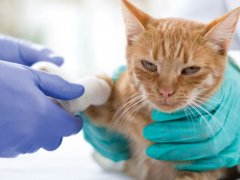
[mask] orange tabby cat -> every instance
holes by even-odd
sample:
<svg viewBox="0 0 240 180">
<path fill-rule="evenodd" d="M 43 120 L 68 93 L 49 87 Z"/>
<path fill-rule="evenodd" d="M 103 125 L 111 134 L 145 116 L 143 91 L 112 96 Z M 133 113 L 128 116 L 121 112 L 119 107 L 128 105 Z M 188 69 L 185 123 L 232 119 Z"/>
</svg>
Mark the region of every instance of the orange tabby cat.
<svg viewBox="0 0 240 180">
<path fill-rule="evenodd" d="M 169 112 L 175 111 L 186 106 L 190 99 L 196 96 L 206 98 L 213 94 L 219 87 L 223 79 L 224 72 L 227 59 L 227 51 L 239 17 L 240 8 L 233 11 L 207 25 L 200 23 L 182 19 L 155 19 L 146 14 L 135 7 L 127 1 L 123 0 L 123 9 L 126 26 L 128 43 L 127 48 L 127 71 L 121 74 L 118 80 L 113 83 L 111 78 L 103 77 L 112 87 L 111 97 L 105 105 L 97 107 L 91 106 L 85 113 L 97 124 L 107 127 L 122 133 L 129 138 L 131 145 L 132 158 L 127 162 L 126 172 L 131 176 L 138 180 L 161 180 L 184 179 L 205 180 L 217 179 L 223 171 L 215 171 L 199 173 L 187 172 L 179 172 L 174 169 L 173 164 L 152 159 L 146 156 L 145 151 L 150 144 L 142 135 L 142 131 L 145 126 L 151 122 L 151 112 L 153 108 L 157 108 L 162 111 Z"/>
</svg>

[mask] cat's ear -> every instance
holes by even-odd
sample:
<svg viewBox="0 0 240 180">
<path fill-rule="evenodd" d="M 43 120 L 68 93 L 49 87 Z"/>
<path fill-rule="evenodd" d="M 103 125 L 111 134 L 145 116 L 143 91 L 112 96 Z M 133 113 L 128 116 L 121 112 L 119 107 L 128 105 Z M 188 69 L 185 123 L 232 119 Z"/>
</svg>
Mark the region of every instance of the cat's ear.
<svg viewBox="0 0 240 180">
<path fill-rule="evenodd" d="M 207 37 L 208 41 L 210 41 L 217 49 L 221 54 L 226 54 L 227 51 L 231 43 L 232 38 L 234 33 L 236 29 L 237 24 L 239 19 L 240 13 L 240 8 L 238 8 L 234 10 L 221 17 L 220 18 L 215 20 L 208 25 L 206 30 L 205 33 L 205 37 Z"/>
<path fill-rule="evenodd" d="M 124 18 L 125 23 L 126 27 L 127 38 L 129 43 L 136 41 L 139 36 L 140 35 L 145 31 L 145 27 L 147 23 L 150 18 L 147 14 L 143 12 L 133 5 L 126 0 L 122 0 L 122 6 Z"/>
</svg>

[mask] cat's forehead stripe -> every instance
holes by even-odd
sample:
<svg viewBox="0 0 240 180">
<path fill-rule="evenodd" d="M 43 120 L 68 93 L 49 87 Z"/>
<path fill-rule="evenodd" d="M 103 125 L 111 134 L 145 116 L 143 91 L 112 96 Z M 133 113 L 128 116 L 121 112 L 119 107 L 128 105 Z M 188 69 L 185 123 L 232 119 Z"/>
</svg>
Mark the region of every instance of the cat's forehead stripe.
<svg viewBox="0 0 240 180">
<path fill-rule="evenodd" d="M 184 47 L 184 44 L 180 42 L 176 43 L 178 44 L 170 43 L 169 42 L 162 40 L 164 41 L 161 41 L 160 45 L 155 45 L 150 51 L 150 55 L 153 60 L 157 61 L 161 60 L 159 61 L 165 60 L 169 61 L 173 61 L 177 59 L 181 60 L 184 64 L 187 64 L 189 60 L 189 52 L 187 47 Z"/>
<path fill-rule="evenodd" d="M 152 51 L 152 53 L 153 59 L 157 61 L 158 59 L 159 48 L 157 47 L 158 48 L 154 48 Z"/>
</svg>

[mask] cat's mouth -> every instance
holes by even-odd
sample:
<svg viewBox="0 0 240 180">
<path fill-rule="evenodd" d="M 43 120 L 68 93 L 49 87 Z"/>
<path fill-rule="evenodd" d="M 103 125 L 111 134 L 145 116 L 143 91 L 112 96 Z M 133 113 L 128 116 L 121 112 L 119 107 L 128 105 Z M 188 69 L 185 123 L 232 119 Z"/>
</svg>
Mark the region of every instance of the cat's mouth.
<svg viewBox="0 0 240 180">
<path fill-rule="evenodd" d="M 180 109 L 186 105 L 182 102 L 161 102 L 156 105 L 159 110 L 167 113 L 171 113 L 176 111 Z"/>
<path fill-rule="evenodd" d="M 147 97 L 146 100 L 152 107 L 158 109 L 158 110 L 163 112 L 170 113 L 177 111 L 180 109 L 181 109 L 186 106 L 186 101 L 182 100 L 174 99 L 175 100 L 171 99 L 165 100 L 164 99 L 160 99 L 156 100 L 156 96 L 155 98 Z"/>
<path fill-rule="evenodd" d="M 177 102 L 170 102 L 172 103 L 168 102 L 164 101 L 166 102 L 164 102 L 159 105 L 164 106 L 173 106 L 177 104 Z"/>
</svg>

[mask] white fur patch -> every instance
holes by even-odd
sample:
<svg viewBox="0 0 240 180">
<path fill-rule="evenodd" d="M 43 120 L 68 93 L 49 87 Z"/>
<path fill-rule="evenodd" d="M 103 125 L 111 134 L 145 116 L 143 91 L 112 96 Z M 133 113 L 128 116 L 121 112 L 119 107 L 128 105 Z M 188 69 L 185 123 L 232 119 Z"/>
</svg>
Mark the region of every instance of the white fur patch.
<svg viewBox="0 0 240 180">
<path fill-rule="evenodd" d="M 204 80 L 204 84 L 208 85 L 209 86 L 215 85 L 214 84 L 214 79 L 212 74 L 209 74 L 207 78 Z"/>
</svg>

